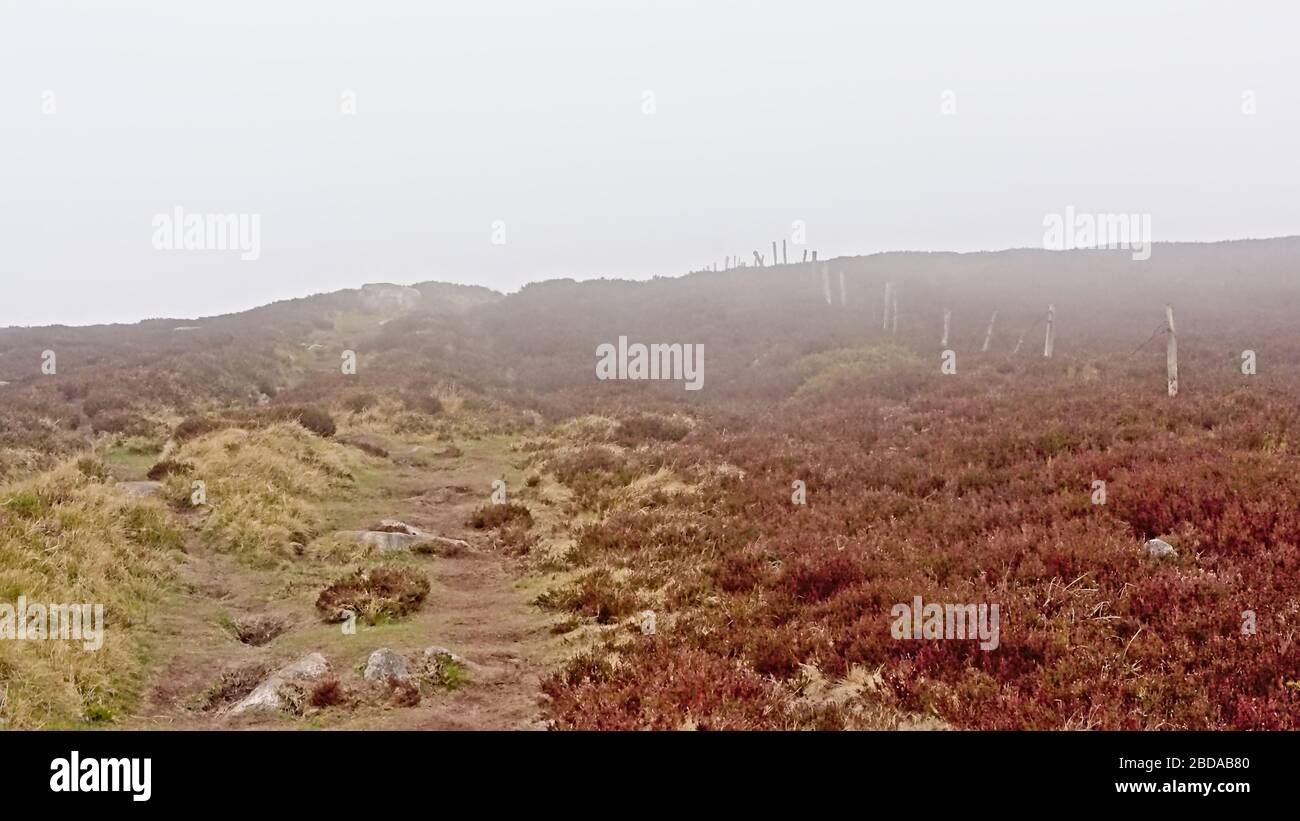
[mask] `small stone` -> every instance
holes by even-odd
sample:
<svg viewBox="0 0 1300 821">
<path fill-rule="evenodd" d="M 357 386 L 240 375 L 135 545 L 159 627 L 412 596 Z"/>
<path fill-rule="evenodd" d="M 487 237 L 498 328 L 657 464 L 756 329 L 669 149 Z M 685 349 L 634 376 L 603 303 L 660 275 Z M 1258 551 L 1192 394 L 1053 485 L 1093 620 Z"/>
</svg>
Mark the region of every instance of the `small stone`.
<svg viewBox="0 0 1300 821">
<path fill-rule="evenodd" d="M 1151 539 L 1144 544 L 1142 552 L 1143 557 L 1159 560 L 1177 558 L 1177 552 L 1173 546 L 1163 540 L 1157 539 Z"/>
</svg>

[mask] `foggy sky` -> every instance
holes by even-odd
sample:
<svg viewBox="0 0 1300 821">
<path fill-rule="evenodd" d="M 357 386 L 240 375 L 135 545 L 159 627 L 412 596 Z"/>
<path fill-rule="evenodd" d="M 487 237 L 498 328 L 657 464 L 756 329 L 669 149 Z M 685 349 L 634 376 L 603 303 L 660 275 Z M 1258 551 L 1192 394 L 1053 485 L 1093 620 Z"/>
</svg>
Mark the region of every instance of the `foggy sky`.
<svg viewBox="0 0 1300 821">
<path fill-rule="evenodd" d="M 790 238 L 792 221 L 806 222 L 808 246 L 822 257 L 887 250 L 971 250 L 1042 245 L 1044 214 L 1065 210 L 1150 213 L 1157 242 L 1300 234 L 1299 7 L 1292 3 L 1122 2 L 1057 3 L 675 2 L 157 0 L 85 3 L 0 0 L 0 325 L 74 324 L 210 315 L 367 282 L 443 280 L 510 290 L 540 279 L 676 275 Z M 177 206 L 189 212 L 260 214 L 261 258 L 242 262 L 237 252 L 154 250 L 151 220 Z M 343 91 L 355 92 L 356 115 L 341 112 Z M 505 245 L 491 242 L 497 220 L 505 225 Z M 654 114 L 643 113 L 646 90 L 654 94 Z M 1258 113 L 1242 113 L 1248 91 Z M 948 90 L 957 113 L 941 111 Z M 57 113 L 42 112 L 50 91 Z"/>
</svg>

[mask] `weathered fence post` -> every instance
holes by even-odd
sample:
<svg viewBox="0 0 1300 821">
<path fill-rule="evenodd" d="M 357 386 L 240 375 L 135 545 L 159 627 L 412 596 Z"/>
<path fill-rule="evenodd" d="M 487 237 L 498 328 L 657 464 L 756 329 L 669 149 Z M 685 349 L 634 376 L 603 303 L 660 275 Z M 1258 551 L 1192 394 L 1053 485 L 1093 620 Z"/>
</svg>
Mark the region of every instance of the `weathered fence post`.
<svg viewBox="0 0 1300 821">
<path fill-rule="evenodd" d="M 941 343 L 941 347 L 946 348 L 948 344 L 950 327 L 951 310 L 945 308 L 943 318 L 943 331 Z"/>
<path fill-rule="evenodd" d="M 829 263 L 824 262 L 821 266 L 822 281 L 824 298 L 828 306 L 833 304 L 829 276 Z"/>
<path fill-rule="evenodd" d="M 847 307 L 847 298 L 845 273 L 842 269 L 839 273 L 839 281 L 841 305 L 843 307 Z"/>
<path fill-rule="evenodd" d="M 998 312 L 995 310 L 992 315 L 986 331 L 986 335 L 983 344 L 982 349 L 983 353 L 988 351 L 991 341 Z"/>
<path fill-rule="evenodd" d="M 776 241 L 772 241 L 772 258 L 774 267 L 777 263 L 778 265 L 777 246 Z"/>
<path fill-rule="evenodd" d="M 784 238 L 781 245 L 782 259 L 782 264 L 788 264 L 787 247 L 787 242 Z"/>
<path fill-rule="evenodd" d="M 1178 365 L 1176 333 L 1172 306 L 1167 304 L 1166 311 L 1168 340 L 1167 341 L 1167 365 L 1168 393 L 1169 397 L 1176 397 L 1179 388 Z"/>
<path fill-rule="evenodd" d="M 1049 304 L 1047 318 L 1044 352 L 1044 358 L 1051 358 L 1053 354 L 1054 340 L 1054 316 L 1055 312 L 1054 305 Z"/>
<path fill-rule="evenodd" d="M 891 307 L 892 285 L 891 281 L 885 283 L 883 316 L 882 321 L 882 331 L 889 331 L 889 324 Z"/>
<path fill-rule="evenodd" d="M 896 335 L 897 331 L 898 317 L 898 303 L 896 291 L 892 293 L 891 326 L 891 333 Z"/>
<path fill-rule="evenodd" d="M 802 262 L 806 263 L 808 260 L 808 249 L 804 248 L 803 251 Z"/>
</svg>

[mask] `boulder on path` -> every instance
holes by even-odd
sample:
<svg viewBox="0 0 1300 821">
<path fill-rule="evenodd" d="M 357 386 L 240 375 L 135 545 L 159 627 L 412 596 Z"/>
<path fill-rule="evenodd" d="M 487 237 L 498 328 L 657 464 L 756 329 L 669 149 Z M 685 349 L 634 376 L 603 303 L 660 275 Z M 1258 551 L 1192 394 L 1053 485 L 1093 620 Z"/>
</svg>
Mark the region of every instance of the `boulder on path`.
<svg viewBox="0 0 1300 821">
<path fill-rule="evenodd" d="M 369 530 L 347 531 L 340 531 L 335 535 L 349 540 L 377 547 L 381 551 L 407 549 L 422 545 L 427 547 L 417 548 L 418 552 L 432 553 L 442 550 L 462 551 L 469 548 L 469 543 L 463 540 L 440 536 L 425 532 L 417 528 L 395 519 L 383 519 Z"/>
<path fill-rule="evenodd" d="M 128 481 L 126 482 L 119 482 L 118 486 L 124 490 L 130 497 L 137 498 L 147 496 L 159 490 L 162 486 L 162 482 L 158 481 Z"/>
<path fill-rule="evenodd" d="M 367 662 L 363 676 L 366 680 L 384 682 L 392 679 L 403 680 L 409 678 L 409 668 L 406 658 L 390 648 L 380 648 L 372 653 Z"/>
<path fill-rule="evenodd" d="M 426 670 L 431 671 L 435 679 L 444 678 L 445 674 L 442 669 L 442 664 L 449 661 L 464 670 L 474 682 L 489 684 L 499 682 L 509 674 L 507 670 L 500 667 L 488 666 L 471 661 L 441 646 L 429 646 L 424 651 L 424 661 Z"/>
<path fill-rule="evenodd" d="M 277 670 L 261 683 L 246 697 L 229 708 L 227 715 L 236 716 L 254 712 L 273 712 L 292 707 L 306 685 L 321 680 L 329 673 L 329 665 L 324 656 L 318 652 L 313 652 Z"/>
<path fill-rule="evenodd" d="M 1143 558 L 1157 559 L 1157 560 L 1177 558 L 1177 551 L 1171 544 L 1159 539 L 1151 539 L 1144 544 L 1142 551 Z"/>
<path fill-rule="evenodd" d="M 343 538 L 363 544 L 372 545 L 383 551 L 405 549 L 424 540 L 421 537 L 403 533 L 380 531 L 340 531 L 335 534 Z"/>
</svg>

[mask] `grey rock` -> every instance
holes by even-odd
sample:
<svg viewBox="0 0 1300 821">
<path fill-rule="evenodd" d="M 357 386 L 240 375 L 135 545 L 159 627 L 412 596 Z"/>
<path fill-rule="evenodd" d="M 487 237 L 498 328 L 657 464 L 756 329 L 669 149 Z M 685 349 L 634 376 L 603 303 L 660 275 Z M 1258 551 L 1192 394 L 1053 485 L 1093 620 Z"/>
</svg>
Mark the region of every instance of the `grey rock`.
<svg viewBox="0 0 1300 821">
<path fill-rule="evenodd" d="M 124 490 L 129 496 L 137 498 L 147 496 L 155 492 L 162 487 L 162 482 L 158 481 L 130 481 L 128 482 L 121 482 L 117 485 Z"/>
<path fill-rule="evenodd" d="M 399 520 L 391 519 L 382 519 L 373 530 L 386 532 L 403 533 L 408 535 L 417 536 L 422 535 L 421 531 Z"/>
<path fill-rule="evenodd" d="M 466 667 L 469 663 L 466 659 L 452 652 L 445 647 L 435 646 L 429 646 L 424 651 L 424 656 L 429 659 L 433 659 L 441 657 L 446 657 L 455 663 Z"/>
<path fill-rule="evenodd" d="M 1151 539 L 1144 544 L 1142 551 L 1142 557 L 1159 560 L 1176 558 L 1178 554 L 1173 546 L 1159 539 Z"/>
<path fill-rule="evenodd" d="M 227 715 L 233 716 L 262 711 L 274 712 L 289 706 L 292 688 L 320 680 L 329 673 L 329 664 L 321 653 L 313 652 L 275 671 L 246 697 L 229 708 Z"/>
<path fill-rule="evenodd" d="M 383 551 L 406 549 L 414 545 L 426 541 L 425 537 L 401 533 L 378 531 L 339 531 L 336 535 L 362 544 L 371 545 Z"/>
<path fill-rule="evenodd" d="M 409 670 L 406 658 L 389 648 L 380 648 L 371 654 L 366 665 L 363 676 L 367 681 L 387 681 L 391 679 L 403 680 L 409 677 Z"/>
<path fill-rule="evenodd" d="M 467 549 L 471 546 L 466 541 L 428 533 L 396 519 L 385 519 L 378 522 L 372 530 L 340 531 L 335 535 L 343 538 L 376 547 L 382 551 L 408 549 L 418 545 L 430 545 L 461 550 Z"/>
<path fill-rule="evenodd" d="M 424 651 L 424 657 L 426 669 L 437 669 L 436 665 L 444 661 L 449 661 L 457 665 L 467 672 L 472 680 L 481 683 L 490 684 L 499 682 L 507 678 L 510 674 L 508 670 L 499 666 L 490 666 L 478 663 L 452 652 L 448 648 L 437 646 L 429 646 Z"/>
<path fill-rule="evenodd" d="M 447 537 L 424 534 L 418 544 L 413 547 L 414 552 L 425 554 L 435 554 L 447 556 L 456 556 L 462 554 L 470 549 L 470 544 L 464 540 Z"/>
</svg>

